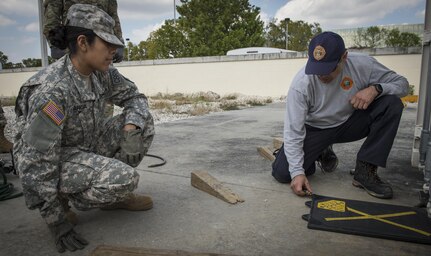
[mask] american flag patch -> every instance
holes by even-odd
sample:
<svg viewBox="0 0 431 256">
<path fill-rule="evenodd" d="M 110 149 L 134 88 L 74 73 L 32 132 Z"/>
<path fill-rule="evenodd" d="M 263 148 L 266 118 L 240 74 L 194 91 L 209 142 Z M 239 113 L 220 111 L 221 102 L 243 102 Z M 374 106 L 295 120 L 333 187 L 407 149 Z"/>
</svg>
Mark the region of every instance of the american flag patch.
<svg viewBox="0 0 431 256">
<path fill-rule="evenodd" d="M 53 120 L 57 125 L 59 125 L 64 121 L 65 117 L 64 113 L 60 110 L 60 109 L 53 101 L 49 101 L 43 109 L 43 112 L 47 114 L 47 116 Z"/>
</svg>

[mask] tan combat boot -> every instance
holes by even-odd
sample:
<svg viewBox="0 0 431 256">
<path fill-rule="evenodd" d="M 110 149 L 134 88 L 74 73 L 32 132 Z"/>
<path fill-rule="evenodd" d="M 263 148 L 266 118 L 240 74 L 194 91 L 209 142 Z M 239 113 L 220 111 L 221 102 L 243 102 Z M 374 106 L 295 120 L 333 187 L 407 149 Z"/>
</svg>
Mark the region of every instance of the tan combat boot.
<svg viewBox="0 0 431 256">
<path fill-rule="evenodd" d="M 109 210 L 122 209 L 132 211 L 143 211 L 151 209 L 153 206 L 153 202 L 151 198 L 151 197 L 143 195 L 132 193 L 127 196 L 126 197 L 123 201 L 114 203 L 113 204 L 101 207 L 100 209 L 105 210 Z"/>
<path fill-rule="evenodd" d="M 4 125 L 0 125 L 0 153 L 9 153 L 12 149 L 13 145 L 4 135 L 4 130 L 5 126 Z"/>
</svg>

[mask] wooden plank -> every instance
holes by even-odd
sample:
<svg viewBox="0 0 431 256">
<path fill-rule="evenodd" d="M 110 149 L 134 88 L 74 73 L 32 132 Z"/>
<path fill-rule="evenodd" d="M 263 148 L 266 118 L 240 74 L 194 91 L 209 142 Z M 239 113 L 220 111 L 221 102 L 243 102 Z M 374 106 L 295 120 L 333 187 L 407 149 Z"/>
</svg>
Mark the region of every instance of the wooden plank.
<svg viewBox="0 0 431 256">
<path fill-rule="evenodd" d="M 215 178 L 205 171 L 195 171 L 191 173 L 191 185 L 203 191 L 212 195 L 229 203 L 234 204 L 245 201 L 239 197 L 239 196 L 223 185 Z"/>
<path fill-rule="evenodd" d="M 283 138 L 274 138 L 273 141 L 273 145 L 275 149 L 279 149 L 282 145 L 284 141 L 283 142 Z"/>
<path fill-rule="evenodd" d="M 104 245 L 100 245 L 91 252 L 90 256 L 235 256 L 233 255 L 220 254 L 212 253 L 196 253 L 179 250 L 152 249 L 146 248 L 131 247 L 127 247 Z"/>
<path fill-rule="evenodd" d="M 275 156 L 274 156 L 272 151 L 267 147 L 257 147 L 257 149 L 260 154 L 261 155 L 267 159 L 271 161 L 274 161 L 275 160 Z"/>
</svg>

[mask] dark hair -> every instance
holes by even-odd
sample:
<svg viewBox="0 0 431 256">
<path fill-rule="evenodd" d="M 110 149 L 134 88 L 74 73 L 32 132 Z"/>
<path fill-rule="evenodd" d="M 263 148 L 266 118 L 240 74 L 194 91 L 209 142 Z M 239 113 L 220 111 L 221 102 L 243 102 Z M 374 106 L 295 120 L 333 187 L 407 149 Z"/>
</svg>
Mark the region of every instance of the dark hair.
<svg viewBox="0 0 431 256">
<path fill-rule="evenodd" d="M 50 44 L 58 48 L 63 50 L 69 47 L 69 51 L 73 56 L 77 51 L 77 43 L 76 41 L 78 36 L 83 35 L 87 37 L 87 41 L 90 45 L 94 43 L 96 35 L 92 30 L 80 27 L 68 26 L 59 26 L 49 31 L 48 38 Z"/>
</svg>

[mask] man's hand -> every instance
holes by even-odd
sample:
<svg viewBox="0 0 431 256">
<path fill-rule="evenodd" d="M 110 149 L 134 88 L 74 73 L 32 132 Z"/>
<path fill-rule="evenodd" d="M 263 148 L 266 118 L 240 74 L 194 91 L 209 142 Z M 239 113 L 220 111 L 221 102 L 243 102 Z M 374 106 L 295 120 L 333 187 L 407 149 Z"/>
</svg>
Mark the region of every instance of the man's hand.
<svg viewBox="0 0 431 256">
<path fill-rule="evenodd" d="M 368 107 L 378 95 L 378 93 L 375 87 L 374 86 L 370 86 L 366 88 L 365 88 L 360 91 L 359 91 L 351 98 L 350 102 L 355 109 L 359 109 L 364 110 L 368 108 Z"/>
<path fill-rule="evenodd" d="M 55 239 L 55 244 L 58 252 L 61 253 L 65 252 L 66 250 L 73 251 L 80 250 L 84 248 L 89 243 L 85 239 L 73 230 L 73 225 L 67 221 L 65 221 L 60 223 L 49 225 L 49 228 Z"/>
<path fill-rule="evenodd" d="M 312 190 L 307 178 L 306 177 L 304 174 L 300 174 L 302 175 L 295 176 L 290 185 L 292 190 L 296 195 L 301 196 L 306 196 L 312 195 Z"/>
</svg>

